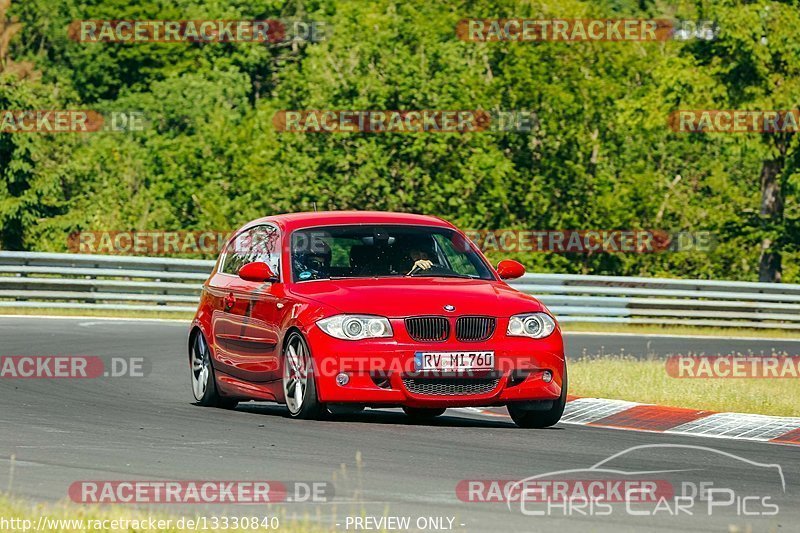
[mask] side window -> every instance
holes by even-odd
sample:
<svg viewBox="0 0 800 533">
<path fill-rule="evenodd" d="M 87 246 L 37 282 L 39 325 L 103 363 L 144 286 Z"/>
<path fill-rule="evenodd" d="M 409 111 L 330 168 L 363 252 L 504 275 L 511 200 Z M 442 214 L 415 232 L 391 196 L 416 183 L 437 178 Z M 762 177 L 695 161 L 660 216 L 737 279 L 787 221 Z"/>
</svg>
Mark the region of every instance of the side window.
<svg viewBox="0 0 800 533">
<path fill-rule="evenodd" d="M 221 271 L 226 274 L 237 275 L 240 268 L 245 265 L 252 262 L 264 262 L 268 264 L 274 273 L 279 274 L 280 258 L 280 232 L 276 227 L 267 225 L 254 227 L 239 234 L 229 243 Z"/>
<path fill-rule="evenodd" d="M 459 274 L 475 277 L 480 277 L 480 273 L 476 267 L 472 262 L 474 255 L 457 250 L 452 240 L 446 236 L 441 234 L 436 234 L 434 238 L 438 246 L 440 253 L 444 255 L 450 269 Z"/>
</svg>

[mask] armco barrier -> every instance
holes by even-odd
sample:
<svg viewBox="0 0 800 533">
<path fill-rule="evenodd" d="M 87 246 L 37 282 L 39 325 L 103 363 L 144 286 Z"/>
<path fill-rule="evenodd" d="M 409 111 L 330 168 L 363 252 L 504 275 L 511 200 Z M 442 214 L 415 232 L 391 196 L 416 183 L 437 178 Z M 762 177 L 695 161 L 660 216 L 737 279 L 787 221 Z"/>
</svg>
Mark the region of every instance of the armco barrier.
<svg viewBox="0 0 800 533">
<path fill-rule="evenodd" d="M 800 329 L 800 285 L 744 282 L 559 274 L 528 274 L 510 283 L 516 288 L 539 297 L 562 322 L 667 324 L 794 329 Z M 194 311 L 202 283 L 213 269 L 214 261 L 137 257 L 19 252 L 2 251 L 0 255 L 0 308 L 38 308 L 43 310 L 56 308 L 158 311 L 190 313 Z"/>
<path fill-rule="evenodd" d="M 1 251 L 0 256 L 0 308 L 38 308 L 43 310 L 58 308 L 93 310 L 125 310 L 179 312 L 193 312 L 196 308 L 202 282 L 207 278 L 214 265 L 214 261 L 137 257 L 46 253 L 13 252 Z"/>
</svg>

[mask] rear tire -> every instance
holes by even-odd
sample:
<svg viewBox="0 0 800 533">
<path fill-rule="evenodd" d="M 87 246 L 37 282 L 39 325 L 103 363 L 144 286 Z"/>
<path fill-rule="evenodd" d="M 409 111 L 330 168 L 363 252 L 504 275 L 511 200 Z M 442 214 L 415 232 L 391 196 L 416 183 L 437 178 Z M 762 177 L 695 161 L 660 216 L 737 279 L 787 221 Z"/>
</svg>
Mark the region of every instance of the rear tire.
<svg viewBox="0 0 800 533">
<path fill-rule="evenodd" d="M 283 388 L 286 405 L 292 418 L 314 420 L 322 419 L 327 413 L 326 406 L 318 400 L 315 379 L 313 362 L 308 345 L 302 335 L 295 331 L 288 336 L 284 344 L 283 355 Z"/>
<path fill-rule="evenodd" d="M 565 365 L 564 378 L 562 384 L 562 389 L 560 397 L 554 401 L 551 408 L 544 410 L 533 410 L 526 408 L 524 404 L 517 404 L 511 403 L 507 405 L 508 412 L 514 422 L 521 428 L 545 428 L 550 427 L 559 422 L 563 414 L 566 403 L 568 384 L 568 378 Z"/>
<path fill-rule="evenodd" d="M 430 420 L 442 415 L 447 410 L 444 408 L 422 408 L 402 407 L 406 415 L 413 420 L 421 421 Z"/>
<path fill-rule="evenodd" d="M 226 409 L 233 409 L 238 405 L 238 401 L 220 396 L 217 386 L 210 350 L 202 332 L 198 331 L 195 335 L 193 340 L 190 358 L 190 365 L 193 394 L 199 405 L 209 407 L 214 407 Z"/>
</svg>

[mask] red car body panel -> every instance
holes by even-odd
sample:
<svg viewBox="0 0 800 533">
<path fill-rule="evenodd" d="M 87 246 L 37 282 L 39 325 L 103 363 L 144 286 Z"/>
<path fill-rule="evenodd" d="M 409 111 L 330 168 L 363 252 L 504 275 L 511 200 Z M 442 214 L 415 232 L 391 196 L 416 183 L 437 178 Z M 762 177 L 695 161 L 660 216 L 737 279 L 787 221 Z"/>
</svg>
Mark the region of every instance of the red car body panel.
<svg viewBox="0 0 800 533">
<path fill-rule="evenodd" d="M 421 215 L 375 212 L 324 212 L 279 215 L 252 221 L 235 233 L 268 223 L 281 230 L 280 282 L 260 283 L 217 272 L 220 261 L 204 285 L 198 310 L 192 324 L 192 332 L 199 329 L 208 341 L 220 395 L 242 401 L 251 400 L 284 401 L 282 383 L 282 343 L 290 331 L 299 330 L 307 340 L 314 363 L 318 397 L 322 402 L 419 407 L 446 407 L 499 405 L 516 401 L 549 400 L 559 398 L 566 365 L 560 327 L 544 339 L 506 336 L 509 317 L 517 313 L 550 312 L 535 298 L 511 288 L 492 269 L 493 280 L 423 277 L 374 278 L 292 281 L 289 239 L 295 230 L 315 227 L 358 224 L 369 225 L 407 225 L 446 228 L 463 235 L 457 228 L 438 218 Z M 413 368 L 414 354 L 423 351 L 466 351 L 491 349 L 495 354 L 495 374 L 500 377 L 495 388 L 484 393 L 453 396 L 414 394 L 407 389 L 404 379 Z M 405 330 L 404 319 L 411 316 L 446 316 L 453 326 L 459 316 L 495 316 L 497 323 L 493 336 L 485 342 L 461 342 L 453 336 L 445 341 L 428 343 L 413 340 Z M 394 332 L 392 338 L 341 340 L 324 333 L 316 324 L 320 319 L 344 313 L 387 316 Z M 337 385 L 336 374 L 346 371 L 351 379 L 346 386 Z M 375 373 L 385 373 L 389 383 L 376 384 Z M 554 377 L 548 384 L 540 377 L 548 369 Z M 455 307 L 453 313 L 442 309 L 446 303 Z M 515 378 L 515 371 L 525 371 Z"/>
</svg>

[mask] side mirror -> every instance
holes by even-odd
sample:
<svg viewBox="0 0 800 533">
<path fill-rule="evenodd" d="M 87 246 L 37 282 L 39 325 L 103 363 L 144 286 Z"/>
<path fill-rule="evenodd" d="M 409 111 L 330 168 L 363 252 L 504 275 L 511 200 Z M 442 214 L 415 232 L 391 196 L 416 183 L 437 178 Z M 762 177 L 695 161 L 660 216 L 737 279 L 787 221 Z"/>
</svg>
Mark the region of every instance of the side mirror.
<svg viewBox="0 0 800 533">
<path fill-rule="evenodd" d="M 499 262 L 496 270 L 501 279 L 515 279 L 525 275 L 525 267 L 520 263 L 513 260 L 504 260 Z"/>
<path fill-rule="evenodd" d="M 278 281 L 278 276 L 274 274 L 268 265 L 263 262 L 253 262 L 245 265 L 240 268 L 238 274 L 240 278 L 246 281 L 257 282 L 271 282 Z"/>
</svg>

